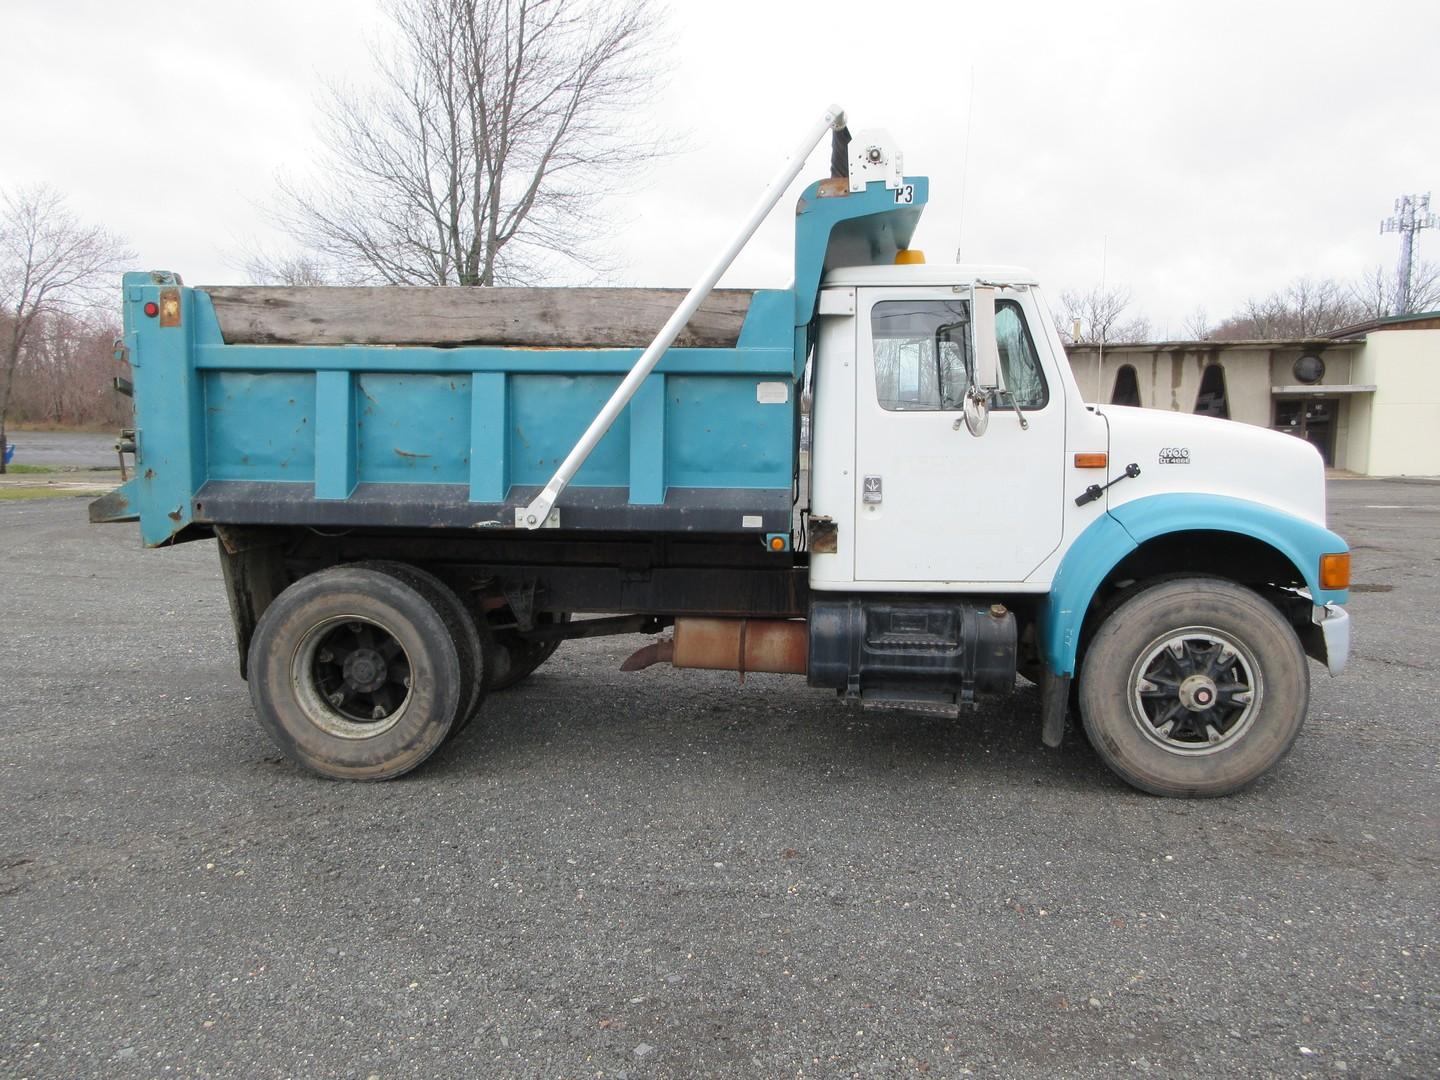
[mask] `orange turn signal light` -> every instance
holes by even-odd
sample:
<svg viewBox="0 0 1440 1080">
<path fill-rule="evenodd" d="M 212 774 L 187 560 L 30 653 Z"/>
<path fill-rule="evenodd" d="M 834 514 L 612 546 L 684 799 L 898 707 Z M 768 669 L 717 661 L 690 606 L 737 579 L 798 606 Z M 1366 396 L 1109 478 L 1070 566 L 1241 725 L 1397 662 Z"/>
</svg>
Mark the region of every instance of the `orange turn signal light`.
<svg viewBox="0 0 1440 1080">
<path fill-rule="evenodd" d="M 1102 469 L 1107 467 L 1108 461 L 1108 454 L 1104 452 L 1079 452 L 1074 455 L 1074 467 L 1080 469 Z"/>
<path fill-rule="evenodd" d="M 769 545 L 771 550 L 778 551 L 784 551 L 786 546 L 785 541 L 781 536 L 775 536 L 770 539 Z"/>
<path fill-rule="evenodd" d="M 1350 587 L 1351 570 L 1350 553 L 1341 553 L 1323 554 L 1320 559 L 1319 578 L 1321 588 L 1327 590 L 1346 590 Z"/>
</svg>

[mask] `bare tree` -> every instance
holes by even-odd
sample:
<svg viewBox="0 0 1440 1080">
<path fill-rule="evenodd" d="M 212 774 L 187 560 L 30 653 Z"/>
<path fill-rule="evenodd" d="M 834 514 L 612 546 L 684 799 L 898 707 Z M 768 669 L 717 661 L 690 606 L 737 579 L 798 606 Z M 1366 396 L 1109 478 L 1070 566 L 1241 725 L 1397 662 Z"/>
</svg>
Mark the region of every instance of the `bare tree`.
<svg viewBox="0 0 1440 1080">
<path fill-rule="evenodd" d="M 1189 340 L 1198 341 L 1207 340 L 1212 330 L 1212 324 L 1206 309 L 1203 305 L 1197 305 L 1186 318 L 1183 327 L 1183 331 Z"/>
<path fill-rule="evenodd" d="M 600 234 L 594 208 L 610 182 L 659 152 L 632 123 L 657 81 L 657 16 L 650 0 L 390 0 L 399 40 L 393 55 L 376 54 L 379 88 L 364 94 L 333 90 L 321 138 L 327 153 L 314 183 L 283 182 L 278 222 L 341 280 L 401 284 L 484 285 L 533 282 L 562 264 L 592 268 L 598 263 L 590 247 Z"/>
<path fill-rule="evenodd" d="M 1440 309 L 1440 263 L 1425 261 L 1417 261 L 1412 271 L 1410 289 L 1411 307 L 1414 312 L 1427 312 Z"/>
<path fill-rule="evenodd" d="M 1148 318 L 1136 317 L 1126 320 L 1122 317 L 1132 301 L 1129 287 L 1114 286 L 1107 289 L 1096 286 L 1087 291 L 1063 290 L 1059 296 L 1066 315 L 1056 315 L 1057 328 L 1064 338 L 1072 343 L 1094 343 L 1107 344 L 1145 341 L 1150 335 L 1151 328 Z M 1078 320 L 1079 336 L 1075 335 L 1075 324 Z"/>
<path fill-rule="evenodd" d="M 62 196 L 52 188 L 41 186 L 4 195 L 0 209 L 0 311 L 6 316 L 0 341 L 0 473 L 5 473 L 6 423 L 16 369 L 29 336 L 43 317 L 95 305 L 99 295 L 126 261 L 134 258 L 118 238 L 103 228 L 81 224 L 66 207 Z"/>
<path fill-rule="evenodd" d="M 1365 318 L 1380 318 L 1389 314 L 1395 298 L 1393 273 L 1388 272 L 1381 266 L 1377 265 L 1374 270 L 1363 275 L 1352 284 L 1351 293 L 1358 306 L 1365 311 Z"/>
<path fill-rule="evenodd" d="M 301 286 L 323 286 L 335 283 L 337 274 L 333 267 L 328 266 L 313 254 L 303 253 L 278 254 L 257 250 L 246 256 L 243 262 L 243 270 L 252 283 L 266 285 Z"/>
<path fill-rule="evenodd" d="M 1353 283 L 1350 288 L 1351 297 L 1363 311 L 1363 318 L 1379 318 L 1397 313 L 1399 290 L 1395 274 L 1378 265 L 1374 270 L 1367 273 Z M 1410 287 L 1411 307 L 1414 312 L 1426 312 L 1440 307 L 1440 264 L 1418 260 L 1413 266 Z"/>
<path fill-rule="evenodd" d="M 1364 319 L 1368 313 L 1365 303 L 1357 299 L 1354 290 L 1334 280 L 1299 277 L 1282 290 L 1264 297 L 1248 299 L 1239 312 L 1222 321 L 1211 334 L 1215 340 L 1288 339 L 1321 336 L 1335 329 Z"/>
</svg>

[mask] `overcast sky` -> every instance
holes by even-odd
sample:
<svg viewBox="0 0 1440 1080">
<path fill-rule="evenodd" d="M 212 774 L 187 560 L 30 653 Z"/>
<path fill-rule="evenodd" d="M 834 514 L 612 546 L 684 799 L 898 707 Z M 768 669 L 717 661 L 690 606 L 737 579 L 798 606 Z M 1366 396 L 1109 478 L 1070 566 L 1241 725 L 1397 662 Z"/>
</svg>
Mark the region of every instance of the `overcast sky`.
<svg viewBox="0 0 1440 1080">
<path fill-rule="evenodd" d="M 931 200 L 915 242 L 935 262 L 966 260 L 1022 263 L 1036 270 L 1051 292 L 1107 281 L 1132 287 L 1135 311 L 1174 334 L 1198 303 L 1215 317 L 1302 274 L 1349 278 L 1397 258 L 1398 240 L 1376 235 L 1397 194 L 1440 188 L 1440 73 L 1435 6 L 1419 3 L 1030 3 L 672 0 L 668 23 L 673 69 L 665 90 L 637 121 L 681 134 L 688 149 L 636 174 L 630 194 L 606 202 L 623 226 L 615 240 L 620 284 L 685 285 L 710 260 L 804 131 L 832 100 L 846 106 L 853 128 L 887 127 L 905 151 L 906 172 L 931 176 Z M 247 244 L 275 242 L 262 213 L 280 171 L 303 172 L 312 160 L 317 106 L 327 81 L 366 81 L 371 43 L 385 41 L 385 19 L 374 0 L 256 0 L 136 6 L 107 0 L 0 0 L 0 189 L 46 181 L 67 193 L 76 212 L 126 236 L 144 268 L 177 269 L 190 284 L 240 281 L 239 253 Z M 790 213 L 799 182 L 724 283 L 784 287 L 790 278 Z M 1419 241 L 1421 256 L 1440 260 L 1440 232 Z M 807 177 L 825 175 L 827 147 L 813 155 Z"/>
</svg>

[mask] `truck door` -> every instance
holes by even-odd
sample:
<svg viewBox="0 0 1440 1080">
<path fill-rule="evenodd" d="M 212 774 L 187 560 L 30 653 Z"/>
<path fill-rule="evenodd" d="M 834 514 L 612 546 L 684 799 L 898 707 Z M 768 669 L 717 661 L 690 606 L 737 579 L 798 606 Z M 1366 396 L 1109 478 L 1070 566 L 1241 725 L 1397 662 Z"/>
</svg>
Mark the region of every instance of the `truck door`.
<svg viewBox="0 0 1440 1080">
<path fill-rule="evenodd" d="M 955 583 L 1021 582 L 1061 543 L 1063 523 L 1064 409 L 1062 383 L 1055 375 L 1047 337 L 1035 323 L 1038 312 L 1027 291 L 1007 289 L 997 291 L 995 327 L 1006 393 L 992 396 L 988 429 L 978 438 L 967 431 L 960 411 L 973 366 L 970 356 L 968 291 L 943 286 L 857 289 L 855 515 L 855 578 L 856 582 Z M 1023 430 L 1010 395 L 1029 425 Z"/>
</svg>

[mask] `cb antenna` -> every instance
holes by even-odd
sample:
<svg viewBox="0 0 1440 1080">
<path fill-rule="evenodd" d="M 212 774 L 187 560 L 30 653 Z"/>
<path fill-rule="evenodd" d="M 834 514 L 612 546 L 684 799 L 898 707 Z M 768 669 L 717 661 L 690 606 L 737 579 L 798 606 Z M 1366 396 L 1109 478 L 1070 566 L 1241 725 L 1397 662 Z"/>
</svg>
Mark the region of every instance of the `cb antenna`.
<svg viewBox="0 0 1440 1080">
<path fill-rule="evenodd" d="M 956 255 L 955 262 L 962 262 L 963 236 L 963 229 L 965 217 L 966 193 L 968 184 L 968 163 L 973 131 L 973 108 L 975 93 L 975 68 L 973 62 L 970 69 L 970 90 L 967 108 L 967 118 L 959 203 L 959 217 Z"/>
</svg>

